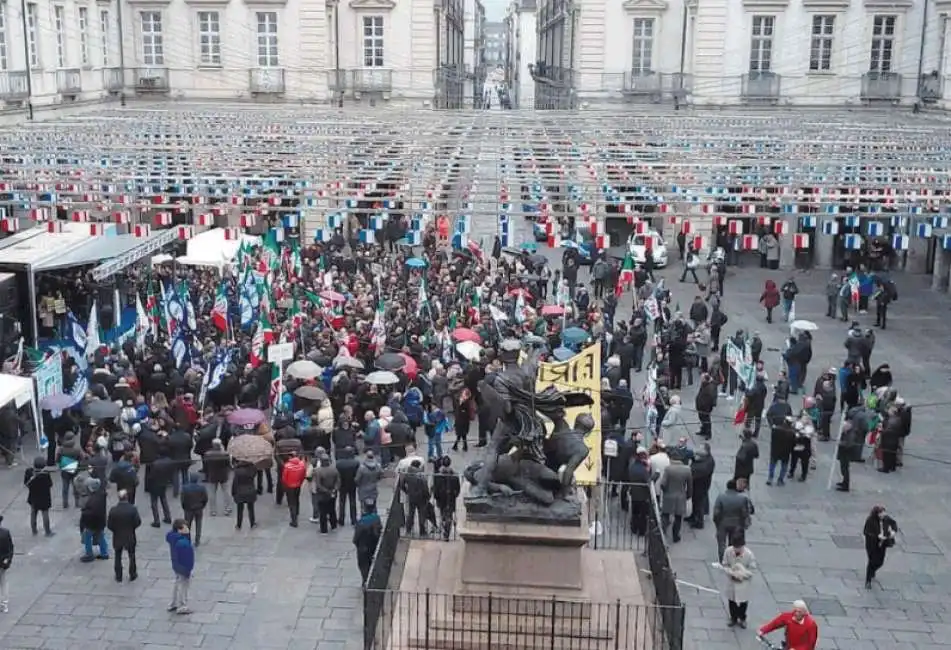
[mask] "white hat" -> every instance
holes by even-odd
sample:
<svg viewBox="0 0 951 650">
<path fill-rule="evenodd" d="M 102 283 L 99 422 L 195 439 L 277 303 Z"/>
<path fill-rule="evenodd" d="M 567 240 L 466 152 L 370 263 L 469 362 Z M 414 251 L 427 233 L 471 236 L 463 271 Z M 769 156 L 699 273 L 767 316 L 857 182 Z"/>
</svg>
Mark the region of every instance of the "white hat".
<svg viewBox="0 0 951 650">
<path fill-rule="evenodd" d="M 645 447 L 641 446 L 638 446 L 636 450 L 636 455 L 645 455 L 649 452 L 648 451 Z"/>
</svg>

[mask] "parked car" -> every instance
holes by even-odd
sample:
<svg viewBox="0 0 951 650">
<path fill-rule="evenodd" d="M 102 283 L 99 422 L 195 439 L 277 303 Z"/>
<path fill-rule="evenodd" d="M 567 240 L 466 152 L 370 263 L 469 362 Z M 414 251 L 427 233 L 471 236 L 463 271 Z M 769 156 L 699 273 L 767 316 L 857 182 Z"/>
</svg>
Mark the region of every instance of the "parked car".
<svg viewBox="0 0 951 650">
<path fill-rule="evenodd" d="M 667 266 L 669 260 L 667 246 L 661 234 L 655 230 L 651 230 L 644 234 L 633 233 L 628 240 L 628 249 L 634 259 L 635 263 L 642 264 L 646 261 L 646 254 L 647 248 L 644 243 L 649 236 L 653 238 L 651 249 L 652 256 L 655 268 L 663 268 Z"/>
</svg>

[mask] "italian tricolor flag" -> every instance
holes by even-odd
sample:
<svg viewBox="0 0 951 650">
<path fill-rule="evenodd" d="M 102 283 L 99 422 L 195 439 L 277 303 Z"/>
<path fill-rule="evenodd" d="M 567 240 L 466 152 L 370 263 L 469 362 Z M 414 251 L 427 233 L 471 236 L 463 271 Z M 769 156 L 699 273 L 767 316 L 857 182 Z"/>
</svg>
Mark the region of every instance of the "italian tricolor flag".
<svg viewBox="0 0 951 650">
<path fill-rule="evenodd" d="M 272 364 L 270 387 L 269 403 L 272 408 L 275 408 L 280 402 L 283 391 L 283 384 L 281 374 L 281 364 L 279 363 Z"/>
<path fill-rule="evenodd" d="M 273 342 L 274 338 L 273 328 L 267 315 L 264 310 L 260 310 L 257 328 L 253 336 L 250 354 L 250 363 L 255 369 L 265 362 L 265 354 L 267 345 Z"/>
<path fill-rule="evenodd" d="M 220 331 L 225 332 L 228 328 L 228 305 L 227 294 L 224 282 L 219 283 L 214 303 L 211 314 L 212 320 L 214 324 Z"/>
<path fill-rule="evenodd" d="M 625 286 L 630 286 L 634 281 L 634 273 L 635 263 L 632 255 L 628 252 L 625 256 L 618 276 L 618 280 L 615 289 L 615 295 L 619 297 L 623 292 Z"/>
</svg>

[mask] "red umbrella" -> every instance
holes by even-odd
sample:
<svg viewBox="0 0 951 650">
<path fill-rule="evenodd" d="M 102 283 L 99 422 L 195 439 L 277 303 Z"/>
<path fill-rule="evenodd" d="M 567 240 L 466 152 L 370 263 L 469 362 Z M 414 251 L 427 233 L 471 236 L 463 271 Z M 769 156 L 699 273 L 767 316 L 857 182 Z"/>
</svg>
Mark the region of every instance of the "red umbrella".
<svg viewBox="0 0 951 650">
<path fill-rule="evenodd" d="M 509 291 L 507 295 L 513 297 L 517 297 L 520 295 L 527 300 L 533 298 L 532 294 L 528 291 L 522 288 L 517 288 Z"/>
<path fill-rule="evenodd" d="M 452 333 L 452 338 L 457 342 L 470 341 L 481 344 L 482 340 L 480 335 L 471 329 L 461 327 L 455 329 Z"/>
<path fill-rule="evenodd" d="M 414 358 L 405 353 L 400 353 L 400 356 L 406 361 L 402 371 L 410 380 L 414 380 L 418 374 L 418 364 Z"/>
<path fill-rule="evenodd" d="M 346 299 L 344 295 L 334 291 L 327 290 L 322 292 L 319 294 L 321 298 L 328 300 L 332 302 L 344 302 Z"/>
<path fill-rule="evenodd" d="M 559 316 L 565 314 L 565 308 L 560 305 L 546 305 L 542 307 L 541 312 L 542 316 Z"/>
</svg>

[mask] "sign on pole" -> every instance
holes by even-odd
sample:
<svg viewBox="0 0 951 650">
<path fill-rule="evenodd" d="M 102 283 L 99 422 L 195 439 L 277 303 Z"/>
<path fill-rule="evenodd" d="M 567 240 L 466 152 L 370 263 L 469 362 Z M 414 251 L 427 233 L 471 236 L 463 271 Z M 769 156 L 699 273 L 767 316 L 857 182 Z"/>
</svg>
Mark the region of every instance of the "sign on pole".
<svg viewBox="0 0 951 650">
<path fill-rule="evenodd" d="M 273 343 L 268 346 L 267 356 L 270 363 L 282 363 L 293 359 L 294 355 L 294 345 L 291 341 L 286 343 Z"/>
</svg>

